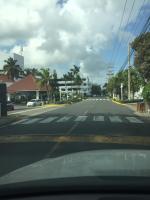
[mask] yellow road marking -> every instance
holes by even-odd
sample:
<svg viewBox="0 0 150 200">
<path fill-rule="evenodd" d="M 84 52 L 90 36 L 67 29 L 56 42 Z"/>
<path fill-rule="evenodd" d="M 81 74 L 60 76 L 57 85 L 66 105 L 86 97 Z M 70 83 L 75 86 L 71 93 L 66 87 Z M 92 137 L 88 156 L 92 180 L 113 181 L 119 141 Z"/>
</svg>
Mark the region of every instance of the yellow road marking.
<svg viewBox="0 0 150 200">
<path fill-rule="evenodd" d="M 117 144 L 125 144 L 146 145 L 150 145 L 150 137 L 148 136 L 118 136 L 112 136 L 94 135 L 96 136 L 90 135 L 86 135 L 82 136 L 76 135 L 71 136 L 69 135 L 64 136 L 60 135 L 52 135 L 36 134 L 38 135 L 31 134 L 33 135 L 16 135 L 0 136 L 0 143 L 18 143 L 37 142 L 62 142 L 66 143 L 77 142 L 98 143 Z"/>
</svg>

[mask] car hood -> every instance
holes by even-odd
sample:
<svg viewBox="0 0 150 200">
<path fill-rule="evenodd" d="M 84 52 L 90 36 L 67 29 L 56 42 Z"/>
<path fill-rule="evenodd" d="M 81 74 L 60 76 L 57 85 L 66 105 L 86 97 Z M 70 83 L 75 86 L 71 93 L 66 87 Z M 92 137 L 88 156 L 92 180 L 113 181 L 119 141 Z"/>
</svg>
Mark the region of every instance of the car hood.
<svg viewBox="0 0 150 200">
<path fill-rule="evenodd" d="M 24 167 L 18 169 L 9 173 L 9 174 L 5 175 L 0 178 L 0 184 L 6 184 L 20 182 L 39 180 L 53 179 L 60 178 L 78 177 L 91 176 L 143 176 L 150 176 L 150 151 L 148 150 L 95 150 L 93 151 L 87 151 L 69 154 L 60 157 L 44 159 Z"/>
</svg>

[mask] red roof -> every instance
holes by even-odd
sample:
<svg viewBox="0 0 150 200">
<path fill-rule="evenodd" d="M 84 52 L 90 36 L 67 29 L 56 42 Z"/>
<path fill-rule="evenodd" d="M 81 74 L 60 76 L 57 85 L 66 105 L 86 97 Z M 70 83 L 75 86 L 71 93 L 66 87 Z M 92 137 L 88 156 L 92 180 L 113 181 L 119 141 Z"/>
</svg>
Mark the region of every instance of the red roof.
<svg viewBox="0 0 150 200">
<path fill-rule="evenodd" d="M 0 82 L 14 82 L 12 80 L 8 78 L 8 76 L 4 74 L 0 74 Z"/>
<path fill-rule="evenodd" d="M 41 88 L 37 82 L 37 80 L 33 75 L 29 75 L 24 78 L 15 82 L 10 86 L 7 89 L 8 93 L 12 93 L 24 91 L 46 91 L 46 89 L 45 88 Z"/>
</svg>

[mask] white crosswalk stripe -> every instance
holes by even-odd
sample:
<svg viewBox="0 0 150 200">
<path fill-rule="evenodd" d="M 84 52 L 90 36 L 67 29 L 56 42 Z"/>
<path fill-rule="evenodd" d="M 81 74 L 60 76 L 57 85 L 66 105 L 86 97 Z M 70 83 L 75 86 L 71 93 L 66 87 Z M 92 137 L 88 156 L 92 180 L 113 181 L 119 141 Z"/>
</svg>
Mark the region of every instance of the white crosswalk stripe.
<svg viewBox="0 0 150 200">
<path fill-rule="evenodd" d="M 40 118 L 32 118 L 34 119 L 30 119 L 26 121 L 21 123 L 22 124 L 32 124 L 39 121 L 40 120 L 42 119 Z"/>
<path fill-rule="evenodd" d="M 109 118 L 111 122 L 123 122 L 120 118 L 119 116 L 110 116 Z"/>
<path fill-rule="evenodd" d="M 82 122 L 86 120 L 87 118 L 87 116 L 79 116 L 74 120 L 77 122 Z"/>
<path fill-rule="evenodd" d="M 76 122 L 86 122 L 88 117 L 87 115 L 83 115 L 79 116 L 76 117 L 72 115 L 73 116 L 61 116 L 63 117 L 57 116 L 53 116 L 42 118 L 28 118 L 22 119 L 16 122 L 11 123 L 11 125 L 17 125 L 21 124 L 26 125 L 34 124 L 38 123 L 43 124 L 47 124 L 54 121 L 54 123 L 64 123 L 69 121 Z M 111 123 L 135 123 L 140 124 L 145 122 L 136 117 L 131 116 L 127 116 L 121 117 L 116 115 L 114 116 L 108 116 L 110 124 Z M 90 120 L 94 122 L 105 122 L 106 120 L 106 119 L 104 115 L 96 115 L 92 117 L 91 118 L 90 116 L 88 121 Z"/>
<path fill-rule="evenodd" d="M 93 121 L 104 121 L 104 116 L 94 116 L 93 119 Z"/>
<path fill-rule="evenodd" d="M 59 117 L 49 117 L 39 122 L 40 123 L 49 123 L 53 121 Z"/>
<path fill-rule="evenodd" d="M 144 122 L 139 119 L 134 117 L 126 117 L 127 120 L 132 123 L 142 123 Z"/>
<path fill-rule="evenodd" d="M 24 118 L 26 119 L 22 119 L 18 121 L 11 123 L 11 125 L 15 125 L 20 124 L 26 121 L 28 121 L 28 118 Z"/>
<path fill-rule="evenodd" d="M 72 116 L 65 116 L 63 117 L 56 121 L 59 122 L 65 122 L 72 118 Z"/>
</svg>

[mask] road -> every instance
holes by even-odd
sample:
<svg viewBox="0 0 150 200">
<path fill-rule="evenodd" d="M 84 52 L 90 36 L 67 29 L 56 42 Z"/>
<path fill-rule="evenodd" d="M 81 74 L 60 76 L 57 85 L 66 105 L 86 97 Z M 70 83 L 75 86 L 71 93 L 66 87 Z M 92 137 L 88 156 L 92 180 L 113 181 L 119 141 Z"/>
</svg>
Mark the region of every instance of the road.
<svg viewBox="0 0 150 200">
<path fill-rule="evenodd" d="M 128 148 L 140 148 L 149 149 L 150 145 L 150 120 L 147 118 L 136 116 L 133 111 L 125 106 L 117 104 L 106 98 L 90 98 L 78 103 L 55 108 L 38 108 L 33 110 L 20 112 L 21 119 L 6 126 L 0 127 L 0 176 L 11 171 L 34 162 L 45 158 L 54 157 L 69 153 L 80 151 L 97 149 Z"/>
</svg>

